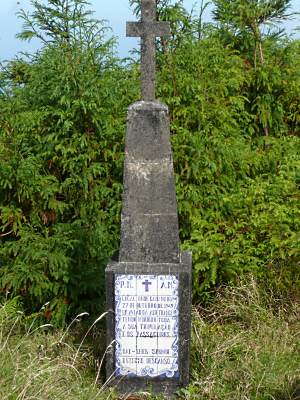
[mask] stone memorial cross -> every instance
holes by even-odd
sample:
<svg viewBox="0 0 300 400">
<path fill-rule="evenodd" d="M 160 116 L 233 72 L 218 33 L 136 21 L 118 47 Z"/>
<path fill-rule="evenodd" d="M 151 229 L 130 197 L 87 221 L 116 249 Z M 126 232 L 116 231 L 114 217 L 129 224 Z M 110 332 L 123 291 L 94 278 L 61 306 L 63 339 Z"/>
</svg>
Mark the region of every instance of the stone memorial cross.
<svg viewBox="0 0 300 400">
<path fill-rule="evenodd" d="M 155 37 L 159 36 L 161 37 L 165 37 L 169 36 L 170 30 L 170 24 L 167 22 L 160 22 L 156 21 L 156 0 L 142 0 L 141 5 L 141 22 L 127 22 L 126 33 L 127 37 L 141 37 L 141 91 L 143 100 L 150 101 L 155 99 L 155 71 L 156 67 L 155 58 Z"/>
<path fill-rule="evenodd" d="M 124 171 L 124 186 L 121 222 L 121 238 L 119 252 L 106 268 L 106 290 L 108 315 L 107 324 L 107 339 L 108 347 L 106 367 L 108 378 L 121 394 L 149 390 L 170 396 L 179 388 L 186 385 L 189 379 L 189 347 L 191 324 L 191 254 L 187 252 L 180 252 L 177 209 L 172 155 L 170 141 L 168 107 L 155 99 L 155 37 L 168 35 L 169 28 L 168 23 L 156 21 L 156 0 L 142 0 L 141 5 L 142 22 L 127 23 L 127 36 L 141 36 L 141 78 L 142 100 L 131 105 L 128 110 Z"/>
</svg>

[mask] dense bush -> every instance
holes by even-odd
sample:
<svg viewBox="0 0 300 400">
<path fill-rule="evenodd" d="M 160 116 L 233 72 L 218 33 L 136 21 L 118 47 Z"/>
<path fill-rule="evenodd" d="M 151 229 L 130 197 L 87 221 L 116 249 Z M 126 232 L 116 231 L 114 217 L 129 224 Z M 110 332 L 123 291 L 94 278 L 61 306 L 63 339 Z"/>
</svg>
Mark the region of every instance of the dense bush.
<svg viewBox="0 0 300 400">
<path fill-rule="evenodd" d="M 172 56 L 168 57 L 162 69 L 160 91 L 170 108 L 173 137 L 173 143 L 182 244 L 193 251 L 194 265 L 194 282 L 195 300 L 208 295 L 210 288 L 216 284 L 233 281 L 241 274 L 251 271 L 284 292 L 300 290 L 299 262 L 299 223 L 300 219 L 299 198 L 299 173 L 300 169 L 298 125 L 290 115 L 290 108 L 285 106 L 286 99 L 284 95 L 276 98 L 282 111 L 272 125 L 279 127 L 272 136 L 264 137 L 263 127 L 258 131 L 256 109 L 249 111 L 249 96 L 246 91 L 249 87 L 249 71 L 245 69 L 242 55 L 228 47 L 224 49 L 220 40 L 209 37 L 200 41 L 189 41 Z M 286 80 L 291 87 L 300 87 L 293 70 L 283 69 L 278 79 L 283 87 Z M 293 98 L 299 105 L 299 97 Z"/>
<path fill-rule="evenodd" d="M 103 40 L 102 25 L 93 25 L 94 32 L 84 32 L 87 16 L 82 12 L 76 23 L 82 26 L 81 37 L 76 36 L 68 41 L 50 40 L 33 59 L 26 61 L 12 61 L 3 72 L 3 92 L 0 102 L 1 111 L 0 124 L 0 177 L 1 247 L 0 251 L 1 263 L 0 286 L 4 295 L 8 292 L 12 297 L 20 293 L 24 299 L 28 310 L 33 311 L 49 300 L 50 304 L 45 313 L 49 319 L 53 314 L 58 322 L 63 320 L 68 309 L 80 308 L 91 311 L 103 306 L 104 283 L 103 272 L 109 256 L 118 247 L 119 222 L 122 173 L 124 124 L 126 119 L 126 108 L 133 99 L 134 94 L 128 72 L 114 59 L 110 41 Z M 87 41 L 93 33 L 93 42 Z"/>
<path fill-rule="evenodd" d="M 44 312 L 45 317 L 59 324 L 76 311 L 95 312 L 103 306 L 104 283 L 103 272 L 108 259 L 118 247 L 122 188 L 123 146 L 127 106 L 138 98 L 137 64 L 125 64 L 115 58 L 112 40 L 108 40 L 104 24 L 93 20 L 85 10 L 85 0 L 73 0 L 67 4 L 66 0 L 48 0 L 46 8 L 41 2 L 33 1 L 34 13 L 30 16 L 23 12 L 24 29 L 19 38 L 28 39 L 35 36 L 42 40 L 44 46 L 35 55 L 15 59 L 2 66 L 0 76 L 0 288 L 2 297 L 20 296 L 28 313 L 36 312 L 45 303 L 50 301 Z M 216 27 L 202 25 L 185 11 L 180 0 L 175 7 L 168 1 L 160 2 L 159 16 L 172 22 L 172 35 L 169 41 L 158 41 L 158 95 L 170 107 L 170 113 L 182 247 L 193 250 L 195 302 L 206 299 L 214 287 L 250 271 L 283 294 L 299 295 L 300 280 L 299 269 L 299 200 L 300 166 L 299 153 L 300 51 L 299 42 L 274 35 L 253 37 L 246 27 L 235 32 L 227 22 Z M 253 63 L 253 50 L 263 52 L 263 60 Z M 241 46 L 241 37 L 248 46 Z"/>
</svg>

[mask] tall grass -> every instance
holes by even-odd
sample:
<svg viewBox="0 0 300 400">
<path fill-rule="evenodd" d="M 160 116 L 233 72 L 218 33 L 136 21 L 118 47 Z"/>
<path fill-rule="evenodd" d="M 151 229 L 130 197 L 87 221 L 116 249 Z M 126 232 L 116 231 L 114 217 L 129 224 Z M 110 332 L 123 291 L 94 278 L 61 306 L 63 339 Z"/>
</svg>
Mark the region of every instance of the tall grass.
<svg viewBox="0 0 300 400">
<path fill-rule="evenodd" d="M 213 400 L 300 400 L 300 336 L 299 303 L 279 300 L 259 288 L 256 282 L 250 279 L 248 283 L 232 288 L 225 288 L 219 291 L 214 302 L 208 308 L 194 307 L 193 314 L 193 329 L 191 359 L 192 365 L 190 386 L 177 394 L 184 399 Z M 74 323 L 63 331 L 55 330 L 48 324 L 34 328 L 35 324 L 26 322 L 18 304 L 18 298 L 0 305 L 0 400 L 69 400 L 117 399 L 116 394 L 99 381 L 100 371 L 87 343 L 85 335 L 78 345 L 74 344 Z M 129 392 L 127 399 L 139 399 L 140 397 L 131 397 Z M 149 395 L 149 399 L 160 398 Z M 98 366 L 102 365 L 100 356 Z"/>
<path fill-rule="evenodd" d="M 18 310 L 17 301 L 13 300 L 1 306 L 0 311 L 0 400 L 31 400 L 35 399 L 46 400 L 76 400 L 106 399 L 110 396 L 109 392 L 104 394 L 102 388 L 95 383 L 94 361 L 90 353 L 84 351 L 83 342 L 78 346 L 74 345 L 70 337 L 68 328 L 64 331 L 52 330 L 51 325 L 47 324 L 34 328 L 36 324 L 25 322 L 23 313 Z"/>
<path fill-rule="evenodd" d="M 250 279 L 249 283 L 233 288 L 226 288 L 220 291 L 212 305 L 207 309 L 195 308 L 194 314 L 192 362 L 192 382 L 188 391 L 184 391 L 186 399 L 235 400 L 292 400 L 300 399 L 300 336 L 299 303 L 279 300 L 269 294 L 262 292 L 254 280 Z"/>
</svg>

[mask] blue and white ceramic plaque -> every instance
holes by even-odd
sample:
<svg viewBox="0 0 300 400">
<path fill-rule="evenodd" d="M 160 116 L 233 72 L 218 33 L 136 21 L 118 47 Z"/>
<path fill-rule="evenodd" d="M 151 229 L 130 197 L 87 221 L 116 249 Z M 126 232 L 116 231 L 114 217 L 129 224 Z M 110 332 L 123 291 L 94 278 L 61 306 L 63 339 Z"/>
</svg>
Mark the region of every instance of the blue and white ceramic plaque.
<svg viewBox="0 0 300 400">
<path fill-rule="evenodd" d="M 178 277 L 174 275 L 126 275 L 116 274 L 115 279 L 115 310 L 116 314 L 115 325 L 116 349 L 116 374 L 120 376 L 155 377 L 179 377 L 178 358 L 178 318 L 179 314 L 178 303 Z"/>
</svg>

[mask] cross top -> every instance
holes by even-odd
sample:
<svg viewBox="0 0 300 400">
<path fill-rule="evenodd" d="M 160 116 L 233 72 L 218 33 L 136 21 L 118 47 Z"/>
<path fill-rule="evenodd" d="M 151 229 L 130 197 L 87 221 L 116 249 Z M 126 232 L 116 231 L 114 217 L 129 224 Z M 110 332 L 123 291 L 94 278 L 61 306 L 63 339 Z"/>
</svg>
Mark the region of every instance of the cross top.
<svg viewBox="0 0 300 400">
<path fill-rule="evenodd" d="M 170 26 L 168 22 L 160 22 L 156 21 L 156 0 L 141 0 L 141 22 L 127 22 L 126 31 L 126 36 L 131 37 L 141 37 L 141 86 L 142 100 L 149 101 L 155 100 L 155 71 L 156 67 L 155 56 L 155 39 L 157 36 L 164 37 L 168 37 L 170 30 Z"/>
</svg>

